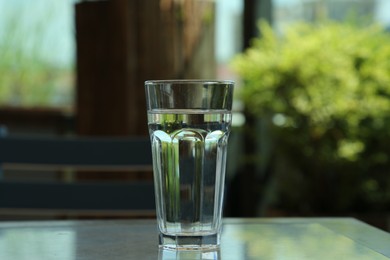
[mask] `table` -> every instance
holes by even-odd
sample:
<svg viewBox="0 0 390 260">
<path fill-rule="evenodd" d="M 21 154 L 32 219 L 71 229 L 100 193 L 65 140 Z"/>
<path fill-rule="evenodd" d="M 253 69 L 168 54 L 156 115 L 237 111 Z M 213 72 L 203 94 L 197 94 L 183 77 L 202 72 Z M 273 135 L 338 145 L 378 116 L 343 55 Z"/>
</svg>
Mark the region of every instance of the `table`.
<svg viewBox="0 0 390 260">
<path fill-rule="evenodd" d="M 390 234 L 351 218 L 250 218 L 224 219 L 223 231 L 220 250 L 215 252 L 179 252 L 158 250 L 156 221 L 151 219 L 147 220 L 88 220 L 66 221 L 26 221 L 0 222 L 0 260 L 39 259 L 107 259 L 111 260 L 120 259 L 230 259 L 238 260 L 243 259 L 379 259 L 390 259 Z"/>
</svg>

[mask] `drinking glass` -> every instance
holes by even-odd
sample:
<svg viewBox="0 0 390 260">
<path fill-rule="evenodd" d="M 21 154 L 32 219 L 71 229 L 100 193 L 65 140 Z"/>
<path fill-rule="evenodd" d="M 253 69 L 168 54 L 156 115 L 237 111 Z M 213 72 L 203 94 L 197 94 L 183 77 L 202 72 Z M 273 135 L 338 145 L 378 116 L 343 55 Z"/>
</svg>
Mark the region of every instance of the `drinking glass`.
<svg viewBox="0 0 390 260">
<path fill-rule="evenodd" d="M 147 102 L 148 124 L 152 147 L 157 220 L 159 229 L 159 247 L 166 249 L 189 250 L 214 250 L 218 248 L 220 243 L 222 206 L 223 202 L 225 171 L 228 138 L 231 127 L 231 113 L 234 82 L 230 81 L 206 80 L 161 80 L 159 81 L 146 81 L 145 86 Z"/>
</svg>

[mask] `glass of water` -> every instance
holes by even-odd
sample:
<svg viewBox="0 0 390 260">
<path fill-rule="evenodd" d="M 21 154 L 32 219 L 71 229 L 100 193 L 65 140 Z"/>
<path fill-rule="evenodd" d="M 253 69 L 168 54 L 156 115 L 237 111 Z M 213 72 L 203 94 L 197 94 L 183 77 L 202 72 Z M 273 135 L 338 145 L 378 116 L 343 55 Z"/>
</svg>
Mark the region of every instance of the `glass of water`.
<svg viewBox="0 0 390 260">
<path fill-rule="evenodd" d="M 145 86 L 147 102 L 149 132 L 152 146 L 157 218 L 159 230 L 159 244 L 161 248 L 167 249 L 190 250 L 214 250 L 218 248 L 220 243 L 221 223 L 227 147 L 228 138 L 231 127 L 231 113 L 234 82 L 230 81 L 204 80 L 162 80 L 160 81 L 146 81 Z"/>
</svg>

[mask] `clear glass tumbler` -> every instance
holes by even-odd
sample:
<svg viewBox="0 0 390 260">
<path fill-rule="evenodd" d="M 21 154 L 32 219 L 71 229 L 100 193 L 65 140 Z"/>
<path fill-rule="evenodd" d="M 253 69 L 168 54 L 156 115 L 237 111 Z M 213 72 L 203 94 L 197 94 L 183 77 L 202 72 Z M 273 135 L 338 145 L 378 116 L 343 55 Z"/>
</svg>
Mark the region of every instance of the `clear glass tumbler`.
<svg viewBox="0 0 390 260">
<path fill-rule="evenodd" d="M 152 146 L 157 218 L 159 230 L 159 244 L 161 248 L 185 250 L 214 250 L 219 247 L 220 241 L 222 208 L 227 147 L 228 138 L 231 126 L 231 113 L 234 82 L 230 81 L 204 80 L 163 80 L 159 81 L 145 81 L 148 116 L 148 125 Z"/>
</svg>

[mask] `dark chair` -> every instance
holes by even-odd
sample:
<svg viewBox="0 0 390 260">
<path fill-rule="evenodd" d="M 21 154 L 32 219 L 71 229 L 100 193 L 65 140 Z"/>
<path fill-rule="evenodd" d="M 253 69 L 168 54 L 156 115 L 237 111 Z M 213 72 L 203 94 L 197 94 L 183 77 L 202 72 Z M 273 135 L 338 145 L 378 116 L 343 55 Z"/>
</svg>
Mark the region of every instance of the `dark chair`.
<svg viewBox="0 0 390 260">
<path fill-rule="evenodd" d="M 9 180 L 3 177 L 0 181 L 0 218 L 5 218 L 25 215 L 32 219 L 42 217 L 49 218 L 61 218 L 104 217 L 153 216 L 155 211 L 153 184 L 152 180 L 130 181 L 74 181 L 70 182 L 56 181 L 31 181 Z M 0 167 L 2 171 L 28 170 L 41 171 L 55 171 L 66 168 L 99 171 L 119 170 L 151 171 L 152 165 L 150 142 L 148 138 L 132 138 L 112 139 L 90 138 L 42 138 L 20 137 L 0 137 Z"/>
</svg>

